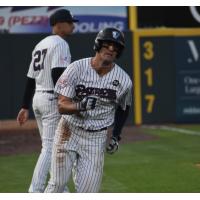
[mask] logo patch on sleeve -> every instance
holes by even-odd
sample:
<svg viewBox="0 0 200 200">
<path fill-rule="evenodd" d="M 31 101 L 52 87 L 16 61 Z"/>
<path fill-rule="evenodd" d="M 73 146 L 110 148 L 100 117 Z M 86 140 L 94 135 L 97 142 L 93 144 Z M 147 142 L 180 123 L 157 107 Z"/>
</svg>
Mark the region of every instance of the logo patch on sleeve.
<svg viewBox="0 0 200 200">
<path fill-rule="evenodd" d="M 119 81 L 118 80 L 114 80 L 112 84 L 115 86 L 118 86 L 119 85 Z"/>
</svg>

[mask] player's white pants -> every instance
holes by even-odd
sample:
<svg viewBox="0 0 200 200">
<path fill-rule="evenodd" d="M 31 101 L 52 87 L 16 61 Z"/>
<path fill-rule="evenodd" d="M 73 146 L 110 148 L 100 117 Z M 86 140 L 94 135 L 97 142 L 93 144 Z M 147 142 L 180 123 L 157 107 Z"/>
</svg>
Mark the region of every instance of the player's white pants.
<svg viewBox="0 0 200 200">
<path fill-rule="evenodd" d="M 45 192 L 61 192 L 68 181 L 69 180 L 74 163 L 76 160 L 76 171 L 75 184 L 76 192 L 97 192 L 99 191 L 103 174 L 104 154 L 107 136 L 107 130 L 100 131 L 96 132 L 89 132 L 82 129 L 67 125 L 66 120 L 62 117 L 57 128 L 54 142 L 52 158 L 51 173 L 51 177 Z M 63 131 L 63 126 L 67 126 L 71 137 L 67 137 Z"/>
<path fill-rule="evenodd" d="M 47 176 L 50 168 L 52 151 L 53 141 L 55 135 L 55 131 L 58 124 L 60 118 L 60 114 L 58 112 L 57 103 L 57 99 L 56 99 L 54 94 L 45 93 L 41 92 L 36 92 L 33 99 L 33 109 L 38 126 L 42 142 L 42 148 L 36 165 L 34 171 L 31 184 L 29 190 L 29 192 L 44 192 Z"/>
</svg>

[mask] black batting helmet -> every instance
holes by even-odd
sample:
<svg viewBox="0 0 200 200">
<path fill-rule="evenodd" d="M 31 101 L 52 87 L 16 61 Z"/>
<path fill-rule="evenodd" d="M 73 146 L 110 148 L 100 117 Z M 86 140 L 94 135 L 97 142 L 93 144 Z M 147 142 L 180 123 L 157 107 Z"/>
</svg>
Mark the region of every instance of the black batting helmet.
<svg viewBox="0 0 200 200">
<path fill-rule="evenodd" d="M 77 22 L 80 20 L 75 19 L 72 15 L 69 10 L 63 9 L 59 9 L 61 10 L 58 10 L 50 16 L 50 25 L 53 26 L 57 23 L 60 22 Z"/>
<path fill-rule="evenodd" d="M 99 51 L 100 50 L 102 46 L 102 42 L 105 41 L 113 42 L 114 43 L 118 46 L 119 46 L 119 51 L 117 55 L 117 58 L 119 58 L 125 46 L 125 42 L 124 35 L 121 31 L 115 28 L 106 28 L 102 30 L 97 34 L 97 36 L 95 40 L 94 49 L 95 51 Z"/>
</svg>

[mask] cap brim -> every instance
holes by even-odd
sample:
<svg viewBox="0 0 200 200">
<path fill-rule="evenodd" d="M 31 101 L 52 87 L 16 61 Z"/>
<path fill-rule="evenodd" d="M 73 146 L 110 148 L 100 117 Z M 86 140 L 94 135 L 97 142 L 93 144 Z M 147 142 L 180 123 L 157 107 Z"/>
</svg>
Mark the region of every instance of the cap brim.
<svg viewBox="0 0 200 200">
<path fill-rule="evenodd" d="M 79 22 L 79 20 L 77 19 L 73 19 L 72 22 Z"/>
</svg>

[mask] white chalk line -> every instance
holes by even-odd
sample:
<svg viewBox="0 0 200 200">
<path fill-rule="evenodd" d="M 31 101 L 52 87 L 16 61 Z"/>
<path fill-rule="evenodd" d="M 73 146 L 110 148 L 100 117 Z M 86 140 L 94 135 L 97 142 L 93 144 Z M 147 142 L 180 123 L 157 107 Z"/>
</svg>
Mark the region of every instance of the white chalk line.
<svg viewBox="0 0 200 200">
<path fill-rule="evenodd" d="M 164 130 L 168 131 L 181 133 L 184 134 L 191 135 L 200 136 L 200 132 L 194 131 L 187 129 L 180 128 L 167 126 L 163 125 L 159 126 L 146 125 L 142 125 L 143 128 L 156 129 Z"/>
</svg>

